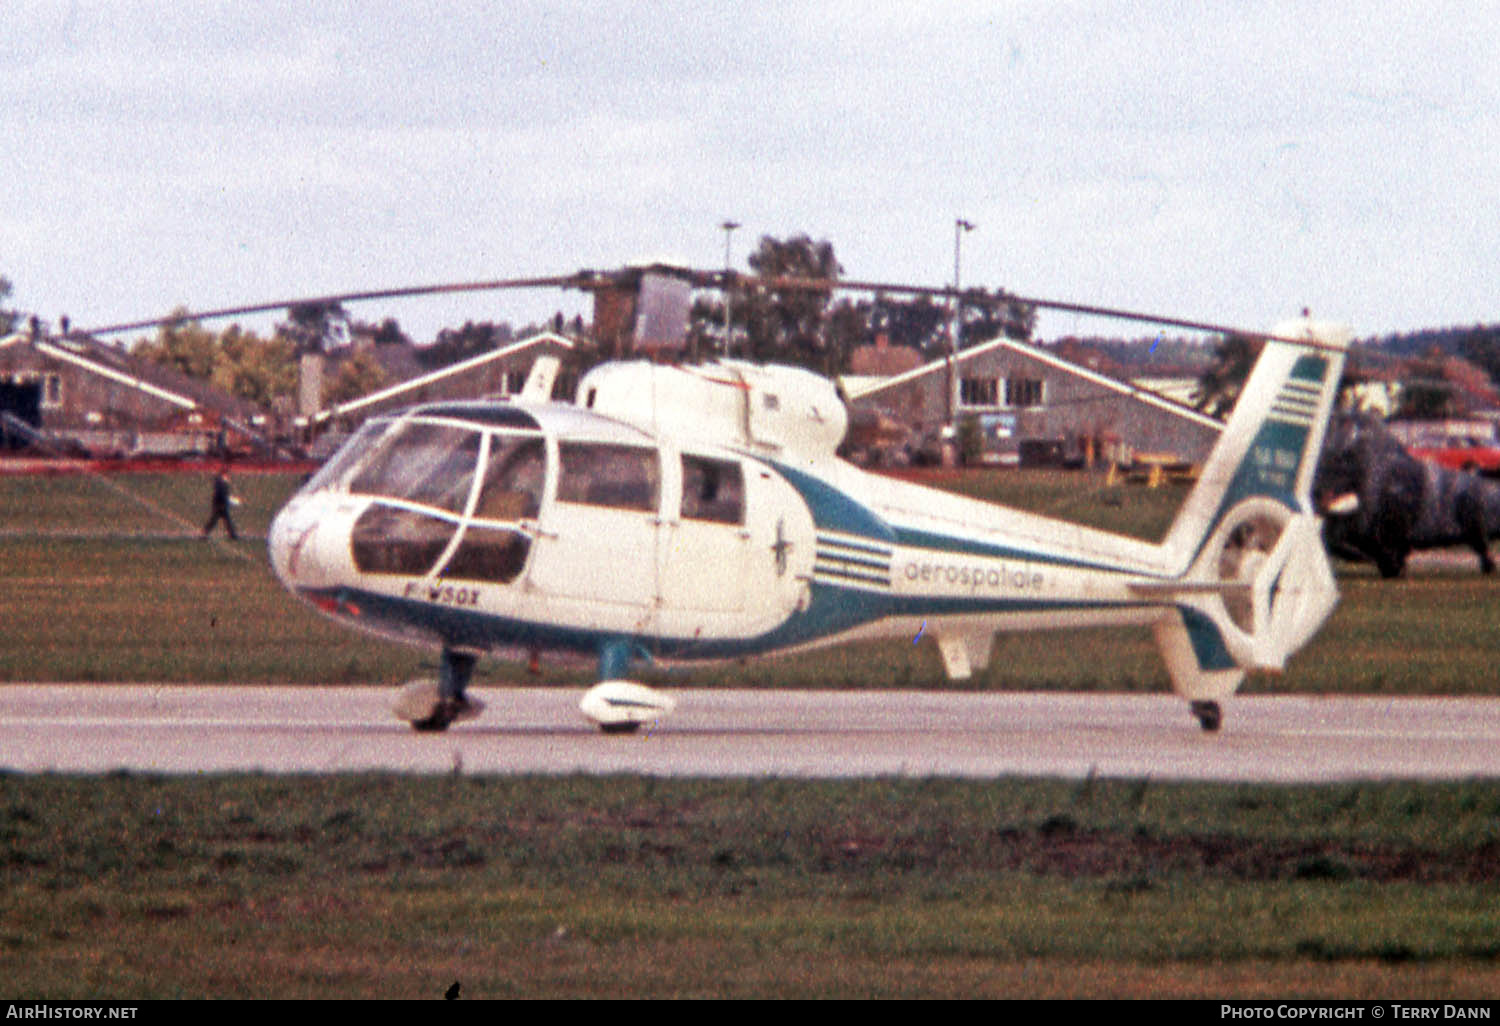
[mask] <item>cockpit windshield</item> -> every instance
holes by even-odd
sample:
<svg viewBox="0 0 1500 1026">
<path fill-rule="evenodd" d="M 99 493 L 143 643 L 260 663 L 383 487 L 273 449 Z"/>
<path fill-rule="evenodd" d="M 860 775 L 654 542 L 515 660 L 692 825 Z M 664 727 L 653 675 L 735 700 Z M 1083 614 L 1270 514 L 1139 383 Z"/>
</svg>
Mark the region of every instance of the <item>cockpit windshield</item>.
<svg viewBox="0 0 1500 1026">
<path fill-rule="evenodd" d="M 531 433 L 501 432 L 486 433 L 474 428 L 420 420 L 372 421 L 350 440 L 306 486 L 308 492 L 334 487 L 357 495 L 400 500 L 458 514 L 466 512 L 477 471 L 482 475 L 473 515 L 479 519 L 510 521 L 538 516 L 546 470 L 545 448 L 541 436 Z"/>
<path fill-rule="evenodd" d="M 480 432 L 454 426 L 416 421 L 403 423 L 385 436 L 349 483 L 351 494 L 403 499 L 457 513 L 463 512 L 470 492 L 481 439 Z"/>
<path fill-rule="evenodd" d="M 506 584 L 518 579 L 526 564 L 532 538 L 519 522 L 539 516 L 548 466 L 543 436 L 534 431 L 498 430 L 419 418 L 375 420 L 359 432 L 307 485 L 305 491 L 331 489 L 376 500 L 361 511 L 351 529 L 350 550 L 356 567 L 363 573 L 426 576 Z"/>
<path fill-rule="evenodd" d="M 304 492 L 311 493 L 337 486 L 370 450 L 375 440 L 390 428 L 392 422 L 387 418 L 368 421 L 328 459 L 323 466 L 303 487 Z"/>
</svg>

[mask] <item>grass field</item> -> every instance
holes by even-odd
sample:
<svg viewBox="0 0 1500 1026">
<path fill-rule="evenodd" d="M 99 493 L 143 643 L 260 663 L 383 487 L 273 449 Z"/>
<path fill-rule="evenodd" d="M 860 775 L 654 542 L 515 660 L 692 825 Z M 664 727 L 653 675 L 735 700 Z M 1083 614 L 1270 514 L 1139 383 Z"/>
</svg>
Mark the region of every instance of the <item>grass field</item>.
<svg viewBox="0 0 1500 1026">
<path fill-rule="evenodd" d="M 1364 784 L 1302 789 L 1109 782 L 878 780 L 842 783 L 778 780 L 701 781 L 634 778 L 292 777 L 156 779 L 114 775 L 102 779 L 0 777 L 0 971 L 8 997 L 436 997 L 456 981 L 467 997 L 645 996 L 920 997 L 1493 997 L 1500 986 L 1500 903 L 1495 902 L 1500 784 Z"/>
<path fill-rule="evenodd" d="M 1500 989 L 1500 782 L 1355 784 L 1330 787 L 1210 786 L 1141 781 L 691 781 L 638 778 L 0 776 L 0 980 L 8 997 L 437 997 L 456 980 L 467 997 L 646 996 L 1494 997 Z M 0 680 L 344 683 L 404 680 L 430 657 L 340 630 L 286 595 L 266 567 L 263 540 L 201 542 L 195 535 L 207 513 L 207 478 L 163 476 L 137 479 L 0 479 L 0 562 L 9 593 L 0 635 Z M 1246 690 L 1278 693 L 1491 694 L 1500 585 L 1462 568 L 1385 582 L 1361 568 L 1341 569 L 1342 602 L 1332 621 L 1281 677 L 1254 677 Z M 998 689 L 1167 690 L 1167 678 L 1145 631 L 1000 637 L 992 667 L 966 686 Z M 689 671 L 679 679 L 713 686 L 949 688 L 932 648 L 900 642 Z M 1103 488 L 1067 476 L 993 474 L 948 484 L 1151 538 L 1162 530 L 1182 492 Z M 295 479 L 243 475 L 241 529 L 259 536 Z M 486 661 L 480 684 L 526 677 L 522 667 Z M 584 683 L 588 673 L 546 667 L 545 680 Z"/>
<path fill-rule="evenodd" d="M 417 673 L 433 656 L 338 628 L 286 594 L 268 568 L 262 539 L 270 518 L 298 481 L 289 475 L 239 475 L 241 543 L 197 540 L 207 510 L 208 478 L 194 475 L 123 475 L 116 477 L 0 478 L 0 558 L 10 598 L 0 655 L 0 681 L 73 681 L 335 683 L 399 682 Z M 1367 568 L 1345 567 L 1341 575 L 1342 600 L 1331 621 L 1283 675 L 1252 677 L 1247 693 L 1500 694 L 1493 629 L 1500 620 L 1500 586 L 1465 566 L 1387 583 Z M 962 688 L 1166 691 L 1169 682 L 1146 630 L 1103 630 L 1066 635 L 1067 645 L 1046 634 L 1000 635 L 991 667 Z M 934 645 L 899 642 L 820 651 L 794 657 L 655 672 L 656 678 L 735 686 L 948 688 Z M 1162 533 L 1183 493 L 1181 486 L 1154 490 L 1138 486 L 1100 487 L 1098 478 L 1059 472 L 1001 472 L 950 478 L 949 486 L 1148 537 Z M 482 661 L 479 684 L 528 679 L 523 666 Z M 582 684 L 589 669 L 544 663 L 544 679 Z"/>
</svg>

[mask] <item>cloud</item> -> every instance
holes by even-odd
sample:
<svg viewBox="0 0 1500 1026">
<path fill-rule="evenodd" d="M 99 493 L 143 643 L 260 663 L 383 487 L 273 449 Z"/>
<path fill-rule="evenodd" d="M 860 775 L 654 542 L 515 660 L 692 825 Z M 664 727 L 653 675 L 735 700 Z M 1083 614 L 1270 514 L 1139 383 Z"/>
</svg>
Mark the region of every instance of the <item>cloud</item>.
<svg viewBox="0 0 1500 1026">
<path fill-rule="evenodd" d="M 964 243 L 965 281 L 1260 326 L 1307 302 L 1376 330 L 1492 316 L 1490 225 L 1500 210 L 1491 160 L 1499 115 L 1495 20 L 1481 4 L 1388 5 L 1255 2 L 1171 3 L 961 2 L 560 3 L 519 0 L 504 5 L 116 3 L 18 3 L 0 51 L 12 73 L 0 81 L 0 127 L 14 143 L 0 157 L 0 271 L 15 282 L 17 302 L 104 320 L 160 309 L 451 278 L 567 271 L 669 250 L 715 267 L 723 258 L 722 220 L 740 220 L 739 259 L 761 234 L 804 232 L 833 241 L 850 276 L 940 284 L 952 276 L 954 217 L 981 225 Z"/>
</svg>

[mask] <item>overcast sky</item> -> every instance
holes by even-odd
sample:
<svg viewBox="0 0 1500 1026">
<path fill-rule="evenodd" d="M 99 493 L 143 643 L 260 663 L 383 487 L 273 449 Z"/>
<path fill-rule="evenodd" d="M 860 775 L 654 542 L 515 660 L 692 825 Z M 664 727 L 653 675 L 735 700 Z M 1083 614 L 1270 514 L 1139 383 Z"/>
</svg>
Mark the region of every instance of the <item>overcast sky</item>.
<svg viewBox="0 0 1500 1026">
<path fill-rule="evenodd" d="M 14 284 L 11 306 L 83 325 L 302 295 L 601 268 L 655 259 L 722 267 L 726 218 L 743 223 L 731 242 L 737 268 L 762 234 L 830 240 L 849 278 L 941 285 L 952 282 L 955 217 L 978 225 L 963 241 L 963 283 L 1265 329 L 1304 306 L 1366 334 L 1500 319 L 1500 5 L 1493 2 L 890 2 L 666 2 L 247 3 L 8 0 L 0 40 L 0 273 Z M 418 341 L 462 319 L 522 320 L 585 307 L 576 294 L 360 305 L 360 318 L 397 317 Z M 1097 328 L 1069 316 L 1043 320 L 1043 336 Z"/>
</svg>

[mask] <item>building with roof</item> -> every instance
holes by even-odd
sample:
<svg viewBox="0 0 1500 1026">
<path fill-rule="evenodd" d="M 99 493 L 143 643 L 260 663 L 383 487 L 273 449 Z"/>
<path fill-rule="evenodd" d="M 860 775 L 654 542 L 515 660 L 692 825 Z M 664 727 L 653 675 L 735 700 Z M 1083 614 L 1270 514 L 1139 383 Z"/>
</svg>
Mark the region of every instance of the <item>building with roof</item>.
<svg viewBox="0 0 1500 1026">
<path fill-rule="evenodd" d="M 432 371 L 401 378 L 355 399 L 317 410 L 308 418 L 313 426 L 337 425 L 346 428 L 373 415 L 409 405 L 448 400 L 509 396 L 519 392 L 536 360 L 543 356 L 556 356 L 566 366 L 579 345 L 572 339 L 552 331 L 545 331 Z M 571 399 L 577 375 L 565 374 L 558 377 L 553 395 Z M 313 372 L 322 380 L 328 380 L 331 367 L 315 365 Z M 304 362 L 304 385 L 310 376 L 308 363 Z M 409 346 L 376 348 L 400 349 L 409 351 Z"/>
<path fill-rule="evenodd" d="M 249 447 L 263 433 L 275 434 L 269 416 L 254 404 L 235 398 L 204 382 L 78 334 L 55 339 L 31 334 L 14 334 L 0 341 L 0 420 L 8 426 L 4 436 L 10 445 L 36 432 L 68 451 L 98 455 L 168 455 L 217 453 Z"/>
<path fill-rule="evenodd" d="M 1206 456 L 1222 431 L 1222 423 L 1184 404 L 1062 358 L 1043 347 L 1002 337 L 880 380 L 866 378 L 844 383 L 853 423 L 900 424 L 904 435 L 895 440 L 887 427 L 884 443 L 862 454 L 872 462 L 911 458 L 920 453 L 957 449 L 966 435 L 971 458 L 998 464 L 1048 465 L 1128 462 L 1141 455 L 1159 462 L 1198 463 Z M 859 450 L 859 438 L 851 438 L 851 449 Z"/>
</svg>

